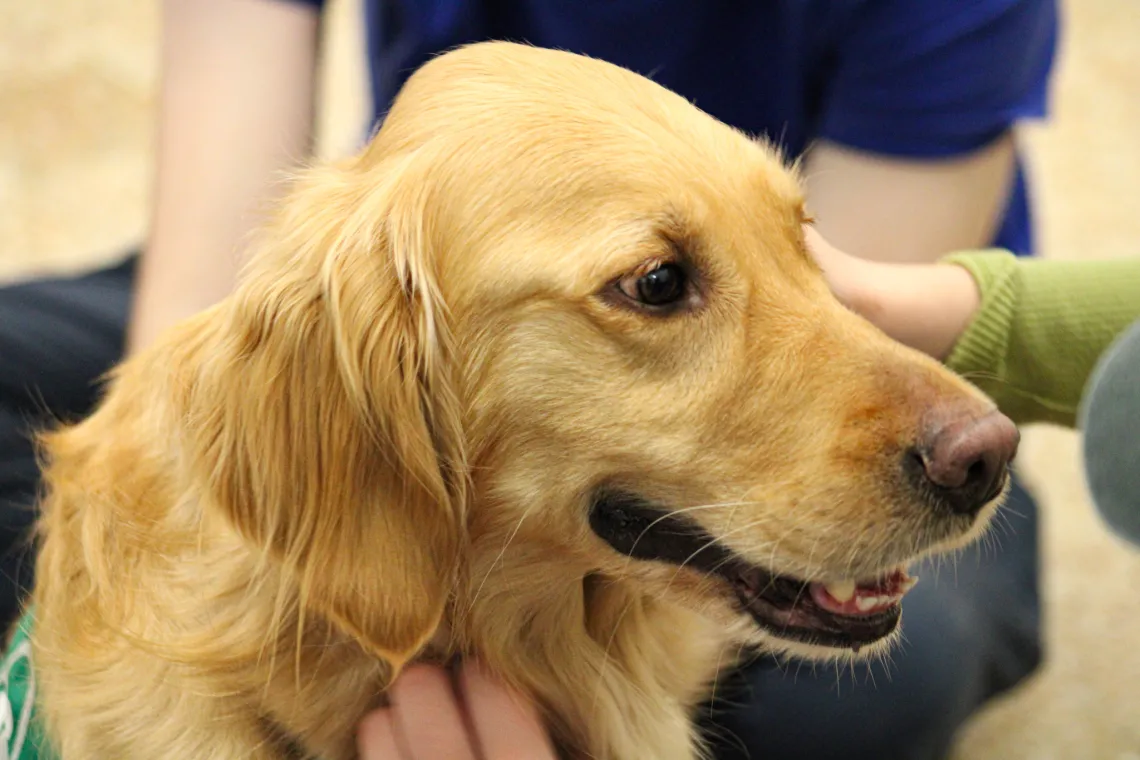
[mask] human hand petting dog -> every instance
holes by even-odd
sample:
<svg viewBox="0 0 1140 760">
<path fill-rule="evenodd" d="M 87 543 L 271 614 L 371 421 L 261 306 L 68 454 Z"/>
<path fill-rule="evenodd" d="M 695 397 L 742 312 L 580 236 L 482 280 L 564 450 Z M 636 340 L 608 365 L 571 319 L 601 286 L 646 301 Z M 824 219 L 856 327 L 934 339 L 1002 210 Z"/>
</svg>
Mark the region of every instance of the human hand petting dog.
<svg viewBox="0 0 1140 760">
<path fill-rule="evenodd" d="M 978 310 L 981 300 L 977 285 L 968 270 L 953 264 L 902 264 L 870 261 L 845 253 L 829 243 L 811 225 L 804 225 L 804 231 L 809 250 L 822 269 L 832 291 L 841 302 L 898 341 L 940 360 L 948 356 Z"/>
<path fill-rule="evenodd" d="M 458 694 L 446 669 L 429 665 L 416 665 L 407 669 L 395 683 L 390 694 L 391 706 L 369 713 L 360 724 L 357 740 L 360 760 L 504 760 L 508 758 L 524 760 L 555 760 L 556 756 L 536 710 L 525 699 L 485 672 L 478 664 L 469 662 L 462 666 L 458 680 Z"/>
</svg>

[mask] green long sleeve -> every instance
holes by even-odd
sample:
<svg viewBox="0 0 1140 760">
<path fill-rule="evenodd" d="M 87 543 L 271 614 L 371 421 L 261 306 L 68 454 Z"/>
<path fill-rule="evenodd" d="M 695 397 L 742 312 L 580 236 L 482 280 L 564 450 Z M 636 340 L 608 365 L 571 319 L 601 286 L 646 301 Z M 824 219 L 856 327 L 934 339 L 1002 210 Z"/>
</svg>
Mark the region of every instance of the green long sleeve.
<svg viewBox="0 0 1140 760">
<path fill-rule="evenodd" d="M 978 284 L 981 296 L 980 308 L 946 361 L 947 365 L 990 395 L 1004 412 L 1020 424 L 1041 421 L 1074 427 L 1083 389 L 1099 357 L 1130 324 L 1140 318 L 1140 258 L 1098 261 L 1064 261 L 1018 258 L 1002 250 L 958 253 L 943 260 L 966 268 Z"/>
</svg>

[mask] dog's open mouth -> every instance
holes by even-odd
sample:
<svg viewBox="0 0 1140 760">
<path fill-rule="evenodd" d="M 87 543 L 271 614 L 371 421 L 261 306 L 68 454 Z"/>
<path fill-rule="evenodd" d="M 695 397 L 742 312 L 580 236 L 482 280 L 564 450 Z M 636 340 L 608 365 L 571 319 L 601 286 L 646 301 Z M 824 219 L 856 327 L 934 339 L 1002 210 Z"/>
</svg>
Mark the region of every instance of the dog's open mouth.
<svg viewBox="0 0 1140 760">
<path fill-rule="evenodd" d="M 590 513 L 591 529 L 614 549 L 636 559 L 655 560 L 688 567 L 726 580 L 731 586 L 739 604 L 763 630 L 780 638 L 813 645 L 856 650 L 893 634 L 901 619 L 900 599 L 917 582 L 902 568 L 893 569 L 876 578 L 825 583 L 814 582 L 777 574 L 745 561 L 694 523 L 652 505 L 636 495 L 623 491 L 603 490 L 595 495 Z"/>
<path fill-rule="evenodd" d="M 901 617 L 900 599 L 917 581 L 900 568 L 870 581 L 829 583 L 809 582 L 771 573 L 755 566 L 736 566 L 727 572 L 717 572 L 730 580 L 741 604 L 759 625 L 782 638 L 817 645 L 855 650 L 884 638 L 894 631 Z"/>
</svg>

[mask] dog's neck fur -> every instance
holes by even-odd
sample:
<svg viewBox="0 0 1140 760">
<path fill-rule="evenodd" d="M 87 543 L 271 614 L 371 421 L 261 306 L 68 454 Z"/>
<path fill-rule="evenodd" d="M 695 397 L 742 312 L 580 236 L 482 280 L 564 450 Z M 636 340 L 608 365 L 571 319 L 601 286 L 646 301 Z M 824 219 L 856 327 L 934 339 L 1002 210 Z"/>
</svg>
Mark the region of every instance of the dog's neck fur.
<svg viewBox="0 0 1140 760">
<path fill-rule="evenodd" d="M 647 596 L 628 581 L 605 577 L 568 563 L 566 558 L 540 548 L 532 553 L 518 546 L 510 557 L 498 556 L 495 566 L 481 570 L 476 564 L 465 586 L 469 592 L 457 597 L 450 616 L 459 649 L 476 654 L 520 689 L 539 698 L 558 741 L 568 746 L 572 756 L 615 758 L 644 757 L 690 759 L 701 753 L 692 718 L 693 708 L 707 695 L 720 667 L 730 667 L 737 650 L 726 637 L 724 626 L 674 603 Z M 596 719 L 600 715 L 622 715 L 621 721 Z M 535 576 L 551 579 L 549 584 L 533 584 Z M 601 731 L 621 726 L 621 734 Z"/>
<path fill-rule="evenodd" d="M 471 550 L 488 561 L 484 567 L 471 563 L 436 634 L 418 659 L 443 661 L 454 655 L 477 656 L 502 678 L 539 701 L 558 746 L 571 758 L 654 758 L 688 760 L 703 754 L 693 720 L 693 709 L 707 696 L 719 669 L 731 667 L 738 648 L 727 637 L 724 626 L 674 603 L 645 595 L 630 581 L 597 575 L 542 546 L 519 543 L 502 556 L 486 547 L 503 545 L 501 535 Z M 269 648 L 279 654 L 247 663 L 247 684 L 261 683 L 258 695 L 265 718 L 318 757 L 354 758 L 350 743 L 357 717 L 379 704 L 376 695 L 390 684 L 392 671 L 343 633 L 298 609 L 276 625 L 278 640 Z M 243 614 L 271 619 L 273 599 L 267 594 Z M 254 582 L 270 587 L 286 580 L 266 577 Z M 599 720 L 598 715 L 622 715 L 622 720 Z M 552 579 L 550 583 L 534 584 L 534 577 Z"/>
<path fill-rule="evenodd" d="M 147 448 L 148 437 L 111 436 L 112 424 L 155 400 L 120 396 L 81 429 L 57 440 L 57 450 L 69 453 L 53 470 L 54 495 L 43 526 L 53 537 L 39 559 L 45 572 L 36 597 L 53 601 L 37 610 L 38 656 L 45 668 L 44 691 L 53 694 L 44 714 L 66 757 L 160 756 L 171 746 L 195 747 L 196 757 L 290 758 L 291 743 L 327 760 L 353 759 L 355 727 L 361 716 L 379 704 L 394 675 L 390 667 L 346 633 L 307 608 L 294 578 L 259 554 L 222 519 L 193 498 L 183 500 L 177 450 Z M 632 580 L 602 576 L 582 558 L 539 542 L 539 536 L 517 537 L 504 554 L 509 529 L 475 535 L 436 643 L 446 644 L 436 654 L 477 655 L 505 679 L 539 700 L 556 738 L 570 757 L 693 759 L 699 751 L 691 716 L 721 667 L 728 667 L 735 652 L 722 625 L 669 601 L 646 596 Z M 114 647 L 74 646 L 77 637 L 117 639 L 125 631 L 134 642 Z M 85 693 L 99 693 L 115 706 L 95 709 L 83 701 Z M 55 688 L 47 674 L 69 672 L 68 689 Z M 149 539 L 158 523 L 167 542 L 156 548 Z M 103 600 L 131 598 L 132 604 L 107 608 Z M 144 732 L 119 732 L 120 725 L 147 726 Z M 86 579 L 86 590 L 78 599 L 74 578 Z M 109 437 L 124 451 L 106 452 Z M 112 591 L 125 586 L 133 592 L 126 597 Z M 126 492 L 121 486 L 128 480 L 139 486 Z"/>
<path fill-rule="evenodd" d="M 691 760 L 703 753 L 693 720 L 693 710 L 709 692 L 719 669 L 730 667 L 737 648 L 728 641 L 723 627 L 696 613 L 639 593 L 628 582 L 587 574 L 570 577 L 564 565 L 549 559 L 544 568 L 529 558 L 519 563 L 501 559 L 493 581 L 480 584 L 481 576 L 474 572 L 454 599 L 447 616 L 424 656 L 437 661 L 454 654 L 474 655 L 518 689 L 537 698 L 559 746 L 569 758 L 660 758 L 664 760 Z M 356 706 L 340 705 L 348 713 L 372 708 L 377 687 L 386 687 L 392 673 L 336 632 L 311 628 L 303 649 L 332 652 L 332 657 L 303 656 L 313 686 L 337 681 Z M 328 757 L 342 757 L 343 742 L 321 717 L 303 710 L 309 697 L 299 692 L 293 668 L 279 662 L 266 677 L 276 686 L 265 690 L 267 714 L 288 734 L 303 738 L 306 745 Z M 537 576 L 564 579 L 546 586 L 518 581 Z M 622 715 L 622 720 L 598 720 L 598 715 Z M 344 690 L 345 679 L 356 682 L 357 688 Z"/>
</svg>

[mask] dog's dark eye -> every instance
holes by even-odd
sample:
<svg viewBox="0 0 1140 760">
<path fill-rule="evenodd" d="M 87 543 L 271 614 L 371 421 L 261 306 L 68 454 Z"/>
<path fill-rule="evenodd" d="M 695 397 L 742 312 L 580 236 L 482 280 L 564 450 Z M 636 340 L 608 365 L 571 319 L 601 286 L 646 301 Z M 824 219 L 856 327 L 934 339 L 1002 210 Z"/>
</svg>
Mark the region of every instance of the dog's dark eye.
<svg viewBox="0 0 1140 760">
<path fill-rule="evenodd" d="M 683 268 L 675 264 L 663 264 L 639 276 L 628 278 L 621 283 L 622 290 L 629 297 L 645 305 L 657 307 L 670 305 L 680 300 L 686 294 L 687 276 Z"/>
</svg>

